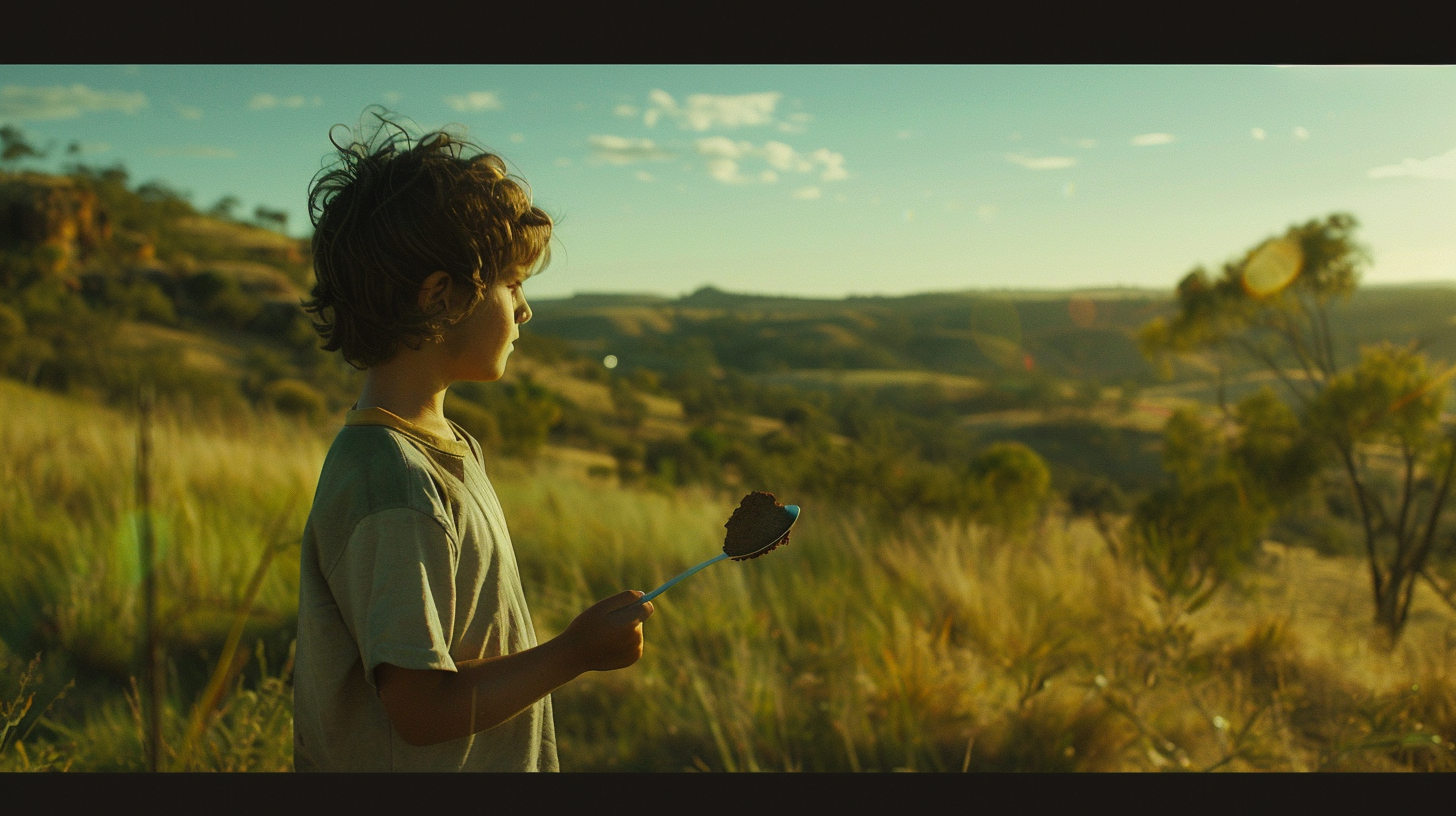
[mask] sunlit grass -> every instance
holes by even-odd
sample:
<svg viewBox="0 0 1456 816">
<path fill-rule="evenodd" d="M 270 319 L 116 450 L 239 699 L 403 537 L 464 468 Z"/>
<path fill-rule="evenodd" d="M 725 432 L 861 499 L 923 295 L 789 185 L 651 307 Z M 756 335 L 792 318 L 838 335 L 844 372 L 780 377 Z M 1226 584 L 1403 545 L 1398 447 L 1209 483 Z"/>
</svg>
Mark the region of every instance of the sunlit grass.
<svg viewBox="0 0 1456 816">
<path fill-rule="evenodd" d="M 1029 535 L 1008 539 L 975 526 L 923 518 L 883 528 L 855 510 L 808 497 L 780 496 L 805 508 L 789 544 L 757 560 L 717 563 L 658 597 L 642 662 L 627 671 L 588 674 L 554 695 L 562 764 L 567 770 L 891 771 L 1456 769 L 1449 746 L 1456 737 L 1456 615 L 1419 594 L 1404 640 L 1392 655 L 1374 646 L 1366 575 L 1359 563 L 1273 545 L 1249 579 L 1184 621 L 1163 621 L 1139 572 L 1113 558 L 1091 528 L 1053 516 Z M 134 522 L 135 417 L 0 382 L 0 406 L 11 419 L 0 428 L 0 621 L 0 705 L 34 692 L 36 701 L 0 748 L 0 769 L 142 770 L 144 731 L 130 677 L 138 675 L 139 589 Z M 292 765 L 288 644 L 296 615 L 297 541 L 332 430 L 307 430 L 263 415 L 223 422 L 162 411 L 156 428 L 154 488 L 168 696 L 163 724 L 166 768 L 281 771 Z M 694 488 L 669 492 L 616 488 L 553 467 L 500 460 L 488 469 L 507 513 L 538 632 L 550 638 L 589 604 L 628 587 L 647 590 L 721 550 L 724 522 L 740 497 Z M 237 657 L 248 667 L 229 682 L 199 741 L 187 747 L 186 726 L 279 517 L 291 537 L 267 571 Z M 41 652 L 44 680 L 16 688 L 24 664 Z M 44 707 L 71 678 L 78 685 L 55 705 Z"/>
</svg>

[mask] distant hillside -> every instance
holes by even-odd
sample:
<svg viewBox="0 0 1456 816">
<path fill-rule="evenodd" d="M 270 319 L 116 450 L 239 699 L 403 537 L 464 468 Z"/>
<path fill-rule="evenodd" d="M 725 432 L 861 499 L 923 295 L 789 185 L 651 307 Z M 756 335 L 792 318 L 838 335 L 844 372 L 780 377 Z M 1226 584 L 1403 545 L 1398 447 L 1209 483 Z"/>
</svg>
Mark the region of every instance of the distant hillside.
<svg viewBox="0 0 1456 816">
<path fill-rule="evenodd" d="M 755 374 L 802 370 L 916 370 L 968 376 L 997 376 L 1016 369 L 1039 370 L 1056 377 L 1091 379 L 1111 385 L 1128 380 L 1154 384 L 1154 372 L 1137 348 L 1136 333 L 1151 319 L 1171 311 L 1171 290 L 1097 289 L 1050 292 L 956 292 L 836 299 L 769 297 L 704 288 L 678 299 L 594 294 L 533 301 L 534 316 L 530 331 L 562 338 L 584 353 L 615 355 L 623 366 L 663 370 L 709 365 Z M 1456 360 L 1456 285 L 1362 287 L 1348 304 L 1338 304 L 1331 310 L 1347 346 L 1340 351 L 1353 355 L 1357 345 L 1384 340 L 1418 343 L 1437 359 Z"/>
<path fill-rule="evenodd" d="M 669 486 L 691 483 L 771 485 L 850 496 L 888 513 L 909 505 L 950 513 L 976 512 L 982 453 L 1000 442 L 1026 446 L 1045 462 L 1056 490 L 1093 474 L 1139 491 L 1163 479 L 1159 455 L 1162 423 L 1178 404 L 1213 399 L 1207 370 L 1195 359 L 1174 369 L 1172 382 L 1163 381 L 1138 348 L 1138 332 L 1173 307 L 1170 290 L 971 291 L 834 299 L 752 295 L 706 287 L 679 299 L 632 293 L 597 293 L 532 301 L 534 314 L 504 382 L 452 387 L 445 411 L 492 450 L 513 457 L 557 456 L 597 475 Z M 308 244 L 263 225 L 198 212 L 184 197 L 159 184 L 131 186 L 123 170 L 81 170 L 68 177 L 0 173 L 0 372 L 33 386 L 126 404 L 144 381 L 169 398 L 221 411 L 271 409 L 328 427 L 357 397 L 361 374 L 323 350 L 299 300 L 312 282 Z M 1417 341 L 1442 366 L 1456 359 L 1456 287 L 1367 287 L 1332 312 L 1349 357 L 1359 343 Z M 1226 385 L 1231 399 L 1265 381 L 1235 374 Z"/>
<path fill-rule="evenodd" d="M 348 375 L 316 348 L 316 337 L 298 302 L 312 281 L 308 243 L 282 234 L 267 226 L 199 213 L 184 196 L 157 182 L 132 186 L 125 170 L 80 168 L 65 176 L 30 173 L 0 173 L 0 370 L 18 380 L 54 390 L 86 392 L 112 402 L 131 400 L 139 383 L 147 379 L 164 394 L 218 407 L 240 403 L 265 404 L 318 415 L 346 400 Z"/>
</svg>

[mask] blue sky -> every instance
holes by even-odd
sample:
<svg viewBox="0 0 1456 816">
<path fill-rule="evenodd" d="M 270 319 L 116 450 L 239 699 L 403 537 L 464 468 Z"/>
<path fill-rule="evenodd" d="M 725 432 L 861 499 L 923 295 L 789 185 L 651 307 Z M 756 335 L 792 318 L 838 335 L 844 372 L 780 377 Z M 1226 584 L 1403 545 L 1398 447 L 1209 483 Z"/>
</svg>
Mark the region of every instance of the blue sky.
<svg viewBox="0 0 1456 816">
<path fill-rule="evenodd" d="M 505 158 L 559 222 L 553 267 L 530 284 L 536 297 L 609 290 L 681 295 L 707 284 L 734 291 L 828 297 L 974 289 L 1064 289 L 1123 285 L 1168 288 L 1194 265 L 1216 266 L 1290 225 L 1337 211 L 1353 212 L 1374 258 L 1366 282 L 1456 281 L 1456 73 L 1452 66 L 1220 66 L 570 65 L 564 66 L 12 65 L 0 67 L 0 122 L 20 127 L 34 143 L 60 148 L 33 169 L 58 169 L 66 144 L 80 142 L 88 165 L 124 164 L 135 181 L 163 180 L 204 209 L 225 195 L 288 212 L 290 232 L 306 234 L 306 185 L 328 155 L 331 125 L 356 125 L 369 104 L 383 104 L 428 129 L 452 124 Z"/>
</svg>

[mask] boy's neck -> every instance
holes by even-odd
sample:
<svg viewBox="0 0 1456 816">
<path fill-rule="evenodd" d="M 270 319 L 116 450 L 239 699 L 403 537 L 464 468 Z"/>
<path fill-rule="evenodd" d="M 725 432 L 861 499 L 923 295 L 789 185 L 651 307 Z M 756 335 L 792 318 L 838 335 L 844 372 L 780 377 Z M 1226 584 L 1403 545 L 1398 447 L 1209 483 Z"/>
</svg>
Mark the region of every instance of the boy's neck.
<svg viewBox="0 0 1456 816">
<path fill-rule="evenodd" d="M 453 438 L 453 432 L 444 416 L 443 405 L 445 393 L 450 383 L 436 376 L 433 365 L 420 365 L 424 360 L 410 360 L 413 355 L 397 354 L 393 359 L 365 371 L 364 385 L 355 409 L 381 408 L 411 423 L 448 439 Z"/>
</svg>

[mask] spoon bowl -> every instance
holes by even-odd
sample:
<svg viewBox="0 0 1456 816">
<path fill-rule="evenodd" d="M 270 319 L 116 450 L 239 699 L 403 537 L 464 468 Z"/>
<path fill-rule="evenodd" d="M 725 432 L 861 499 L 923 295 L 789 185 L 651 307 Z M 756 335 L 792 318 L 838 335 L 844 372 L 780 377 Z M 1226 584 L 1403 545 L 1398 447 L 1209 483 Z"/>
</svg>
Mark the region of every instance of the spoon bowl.
<svg viewBox="0 0 1456 816">
<path fill-rule="evenodd" d="M 792 527 L 796 522 L 800 514 L 800 507 L 796 505 L 786 505 L 781 508 L 784 516 L 781 524 L 768 528 L 767 532 L 745 546 L 741 544 L 735 547 L 735 552 L 729 553 L 727 542 L 724 547 L 725 551 L 686 570 L 640 598 L 635 604 L 647 603 L 677 583 L 700 570 L 717 562 L 726 559 L 740 561 L 758 557 L 767 553 L 786 541 Z"/>
</svg>

